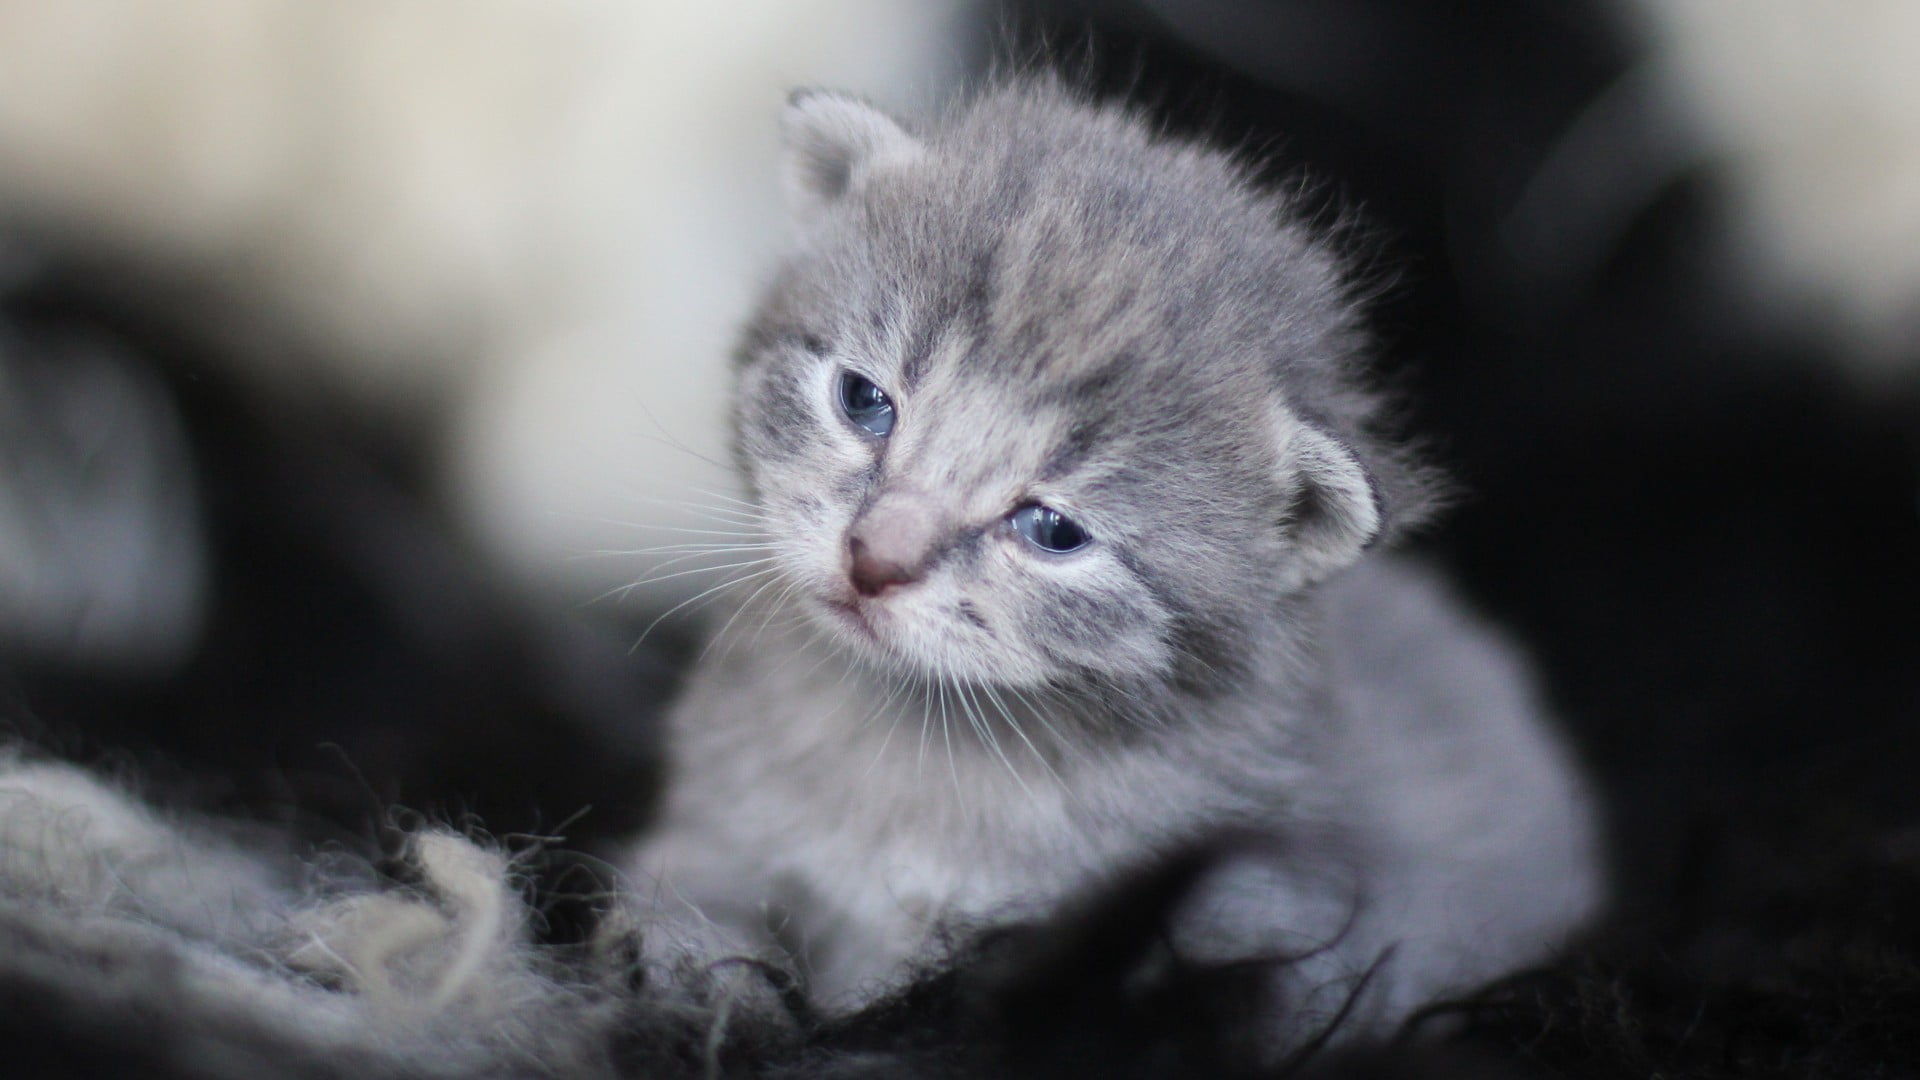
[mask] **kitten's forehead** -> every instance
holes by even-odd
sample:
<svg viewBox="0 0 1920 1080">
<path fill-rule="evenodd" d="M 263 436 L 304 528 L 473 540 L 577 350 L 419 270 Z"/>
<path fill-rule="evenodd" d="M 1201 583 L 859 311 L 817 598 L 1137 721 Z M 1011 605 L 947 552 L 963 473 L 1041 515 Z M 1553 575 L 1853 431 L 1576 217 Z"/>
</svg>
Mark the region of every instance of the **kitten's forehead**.
<svg viewBox="0 0 1920 1080">
<path fill-rule="evenodd" d="M 1206 428 L 1253 422 L 1269 403 L 1268 363 L 1256 348 L 1206 327 L 1210 302 L 1169 266 L 1167 254 L 1127 237 L 1070 236 L 1075 215 L 1054 212 L 1020 214 L 995 233 L 976 231 L 936 266 L 923 264 L 911 277 L 914 287 L 877 296 L 861 350 L 878 358 L 908 403 L 939 401 L 939 419 L 958 437 L 1026 454 L 1031 468 L 1042 458 L 1080 458 L 1104 444 L 1184 419 L 1194 422 L 1188 436 L 1204 436 Z M 1072 462 L 1055 459 L 1049 471 L 1057 472 Z"/>
<path fill-rule="evenodd" d="M 1169 378 L 1204 364 L 1212 381 L 1235 381 L 1250 373 L 1270 377 L 1275 352 L 1274 311 L 1302 312 L 1302 297 L 1269 296 L 1268 282 L 1301 279 L 1271 264 L 1288 253 L 1265 210 L 1235 199 L 1199 198 L 1169 182 L 1164 160 L 1025 159 L 1026 144 L 1017 142 L 996 156 L 938 152 L 868 191 L 856 225 L 844 236 L 872 298 L 870 317 L 885 322 L 900 340 L 902 380 L 910 387 L 940 358 L 936 344 L 964 337 L 975 376 L 1021 380 L 1040 394 L 1158 373 Z M 1131 147 L 1136 157 L 1155 158 L 1154 148 Z"/>
</svg>

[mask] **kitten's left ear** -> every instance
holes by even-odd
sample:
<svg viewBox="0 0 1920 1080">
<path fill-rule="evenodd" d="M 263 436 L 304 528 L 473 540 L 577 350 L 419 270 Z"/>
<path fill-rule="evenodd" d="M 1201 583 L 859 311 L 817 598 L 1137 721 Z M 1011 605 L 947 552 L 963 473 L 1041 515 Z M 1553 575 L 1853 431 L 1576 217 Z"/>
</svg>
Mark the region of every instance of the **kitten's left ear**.
<svg viewBox="0 0 1920 1080">
<path fill-rule="evenodd" d="M 804 222 L 813 220 L 827 208 L 861 189 L 875 167 L 909 161 L 919 153 L 923 145 L 883 111 L 853 97 L 820 90 L 799 90 L 792 93 L 782 124 L 785 156 L 783 170 L 788 196 L 795 216 Z"/>
<path fill-rule="evenodd" d="M 1347 445 L 1316 427 L 1289 415 L 1283 415 L 1277 425 L 1283 476 L 1294 486 L 1294 509 L 1287 527 L 1296 552 L 1299 584 L 1310 584 L 1355 561 L 1380 532 L 1384 521 L 1379 492 L 1370 472 Z"/>
</svg>

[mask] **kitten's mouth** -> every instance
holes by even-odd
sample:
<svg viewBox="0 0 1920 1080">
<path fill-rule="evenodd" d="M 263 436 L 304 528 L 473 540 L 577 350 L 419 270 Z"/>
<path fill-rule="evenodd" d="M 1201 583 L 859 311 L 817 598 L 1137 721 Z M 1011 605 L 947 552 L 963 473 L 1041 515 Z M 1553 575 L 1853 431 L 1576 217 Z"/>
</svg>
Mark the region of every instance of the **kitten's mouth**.
<svg viewBox="0 0 1920 1080">
<path fill-rule="evenodd" d="M 827 598 L 824 605 L 832 612 L 840 623 L 850 628 L 866 640 L 878 642 L 878 637 L 874 628 L 857 599 Z"/>
</svg>

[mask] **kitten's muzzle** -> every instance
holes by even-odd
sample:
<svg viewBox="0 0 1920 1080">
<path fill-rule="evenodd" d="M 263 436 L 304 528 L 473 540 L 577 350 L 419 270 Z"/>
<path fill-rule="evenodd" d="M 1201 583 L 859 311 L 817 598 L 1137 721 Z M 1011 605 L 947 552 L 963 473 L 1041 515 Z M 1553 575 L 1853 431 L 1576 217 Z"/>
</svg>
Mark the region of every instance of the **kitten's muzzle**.
<svg viewBox="0 0 1920 1080">
<path fill-rule="evenodd" d="M 922 580 L 932 560 L 942 528 L 938 515 L 931 512 L 924 498 L 904 493 L 890 493 L 879 498 L 851 525 L 847 533 L 848 577 L 855 591 L 862 597 L 876 597 L 889 588 Z"/>
</svg>

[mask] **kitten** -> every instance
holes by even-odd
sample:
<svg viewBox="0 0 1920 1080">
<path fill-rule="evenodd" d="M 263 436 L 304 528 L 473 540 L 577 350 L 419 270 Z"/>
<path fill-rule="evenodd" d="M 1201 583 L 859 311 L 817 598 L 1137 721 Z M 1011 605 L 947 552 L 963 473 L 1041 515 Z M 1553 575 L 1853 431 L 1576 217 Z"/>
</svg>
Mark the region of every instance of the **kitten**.
<svg viewBox="0 0 1920 1080">
<path fill-rule="evenodd" d="M 1431 503 L 1432 479 L 1378 431 L 1376 400 L 1359 382 L 1366 342 L 1335 256 L 1223 154 L 1153 135 L 1136 117 L 1080 103 L 1051 82 L 1005 84 L 915 131 L 861 102 L 827 93 L 797 93 L 785 114 L 786 178 L 799 232 L 738 349 L 733 443 L 770 559 L 673 713 L 670 781 L 657 828 L 632 858 L 661 956 L 691 935 L 708 948 L 785 948 L 821 1006 L 851 1008 L 882 992 L 949 930 L 1041 916 L 1134 865 L 1224 832 L 1267 840 L 1216 871 L 1180 911 L 1174 944 L 1196 958 L 1294 957 L 1279 969 L 1275 1030 L 1292 1040 L 1351 1004 L 1350 1030 L 1378 1027 L 1434 996 L 1539 957 L 1594 910 L 1602 893 L 1591 809 L 1513 651 L 1422 570 L 1377 550 Z"/>
</svg>

